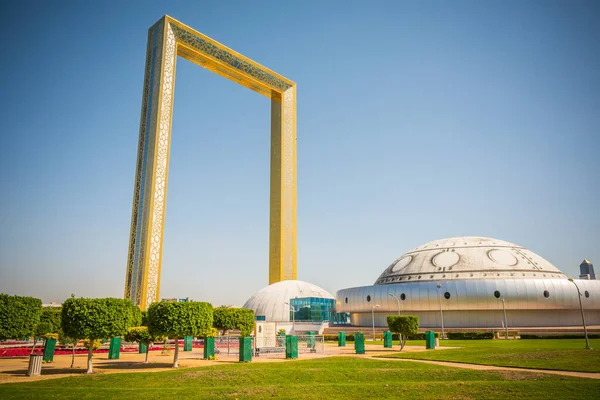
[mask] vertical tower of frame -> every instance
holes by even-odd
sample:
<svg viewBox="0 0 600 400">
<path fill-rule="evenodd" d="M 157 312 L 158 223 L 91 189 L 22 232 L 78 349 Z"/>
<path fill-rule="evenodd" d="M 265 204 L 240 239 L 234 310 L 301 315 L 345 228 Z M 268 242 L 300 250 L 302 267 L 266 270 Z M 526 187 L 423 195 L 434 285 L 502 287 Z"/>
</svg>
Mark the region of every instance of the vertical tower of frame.
<svg viewBox="0 0 600 400">
<path fill-rule="evenodd" d="M 168 171 L 176 63 L 178 55 L 235 82 L 247 87 L 271 99 L 271 178 L 269 252 L 269 283 L 296 278 L 296 87 L 293 82 L 171 18 L 166 15 L 149 29 L 144 81 L 131 227 L 125 285 L 125 297 L 143 309 L 159 299 Z"/>
<path fill-rule="evenodd" d="M 296 89 L 294 85 L 278 96 L 273 96 L 271 102 L 271 178 L 270 211 L 270 240 L 269 263 L 269 284 L 297 278 L 296 216 Z"/>
<path fill-rule="evenodd" d="M 129 248 L 125 289 L 125 298 L 131 299 L 133 303 L 144 309 L 151 303 L 157 300 L 159 295 L 167 185 L 173 97 L 175 73 L 176 45 L 173 31 L 165 17 L 149 28 L 140 128 Z"/>
</svg>

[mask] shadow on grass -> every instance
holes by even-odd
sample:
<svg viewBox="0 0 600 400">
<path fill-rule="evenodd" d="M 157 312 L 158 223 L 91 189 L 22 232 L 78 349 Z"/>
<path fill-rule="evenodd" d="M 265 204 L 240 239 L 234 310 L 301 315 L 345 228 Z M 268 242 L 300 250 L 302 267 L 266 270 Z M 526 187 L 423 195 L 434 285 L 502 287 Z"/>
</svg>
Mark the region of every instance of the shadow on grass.
<svg viewBox="0 0 600 400">
<path fill-rule="evenodd" d="M 93 365 L 94 370 L 111 370 L 115 369 L 128 370 L 126 369 L 140 370 L 164 368 L 172 368 L 172 362 L 168 363 L 150 363 L 146 364 L 139 362 L 116 362 L 106 362 L 95 364 Z"/>
<path fill-rule="evenodd" d="M 55 368 L 47 366 L 43 366 L 41 374 L 43 375 L 47 375 L 70 374 L 85 374 L 86 369 L 78 368 Z M 17 369 L 15 370 L 8 370 L 0 371 L 0 374 L 15 376 L 26 376 L 27 369 Z"/>
</svg>

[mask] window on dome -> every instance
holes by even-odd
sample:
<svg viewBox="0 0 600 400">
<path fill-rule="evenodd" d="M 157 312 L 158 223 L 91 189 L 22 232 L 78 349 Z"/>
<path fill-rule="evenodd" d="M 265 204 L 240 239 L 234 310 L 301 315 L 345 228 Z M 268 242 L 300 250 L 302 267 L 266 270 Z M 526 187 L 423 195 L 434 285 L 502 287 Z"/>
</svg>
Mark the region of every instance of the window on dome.
<svg viewBox="0 0 600 400">
<path fill-rule="evenodd" d="M 371 296 L 369 295 L 368 294 L 366 299 L 368 303 L 369 302 L 371 301 Z"/>
<path fill-rule="evenodd" d="M 545 290 L 543 293 L 544 297 L 547 298 L 548 298 L 550 294 L 549 294 L 548 290 Z"/>
</svg>

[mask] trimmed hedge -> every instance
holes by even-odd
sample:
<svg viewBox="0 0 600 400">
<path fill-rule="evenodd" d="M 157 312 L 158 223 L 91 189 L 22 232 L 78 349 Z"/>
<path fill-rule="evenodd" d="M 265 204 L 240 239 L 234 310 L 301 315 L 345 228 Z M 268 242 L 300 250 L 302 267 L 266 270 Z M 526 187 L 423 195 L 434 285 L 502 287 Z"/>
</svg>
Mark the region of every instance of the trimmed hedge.
<svg viewBox="0 0 600 400">
<path fill-rule="evenodd" d="M 41 313 L 40 320 L 38 324 L 35 329 L 35 337 L 39 338 L 43 337 L 47 334 L 57 334 L 62 333 L 61 326 L 61 316 L 62 312 L 60 308 L 44 308 Z"/>
<path fill-rule="evenodd" d="M 408 338 L 408 340 L 425 340 L 425 333 L 419 333 L 415 335 L 410 335 Z M 435 338 L 439 338 L 441 333 L 435 332 L 434 333 Z M 397 335 L 393 335 L 393 338 L 394 340 L 398 339 Z"/>
<path fill-rule="evenodd" d="M 547 336 L 543 336 L 531 334 L 521 334 L 520 337 L 522 339 L 583 339 L 586 337 L 583 335 L 567 335 Z M 591 339 L 600 339 L 600 334 L 588 334 L 588 338 Z"/>
<path fill-rule="evenodd" d="M 174 303 L 162 301 L 151 304 L 147 311 L 148 327 L 150 334 L 154 336 L 166 336 L 177 339 L 186 336 L 192 336 L 197 337 L 209 335 L 211 333 L 213 325 L 213 308 L 210 303 L 202 302 L 184 302 Z"/>
<path fill-rule="evenodd" d="M 240 335 L 245 337 L 250 336 L 253 330 L 255 321 L 254 311 L 249 309 L 229 307 L 230 306 L 222 306 L 214 309 L 213 314 L 213 327 L 225 334 L 230 330 L 240 330 Z"/>
<path fill-rule="evenodd" d="M 419 333 L 415 335 L 410 335 L 408 336 L 408 340 L 425 340 L 425 333 Z M 327 341 L 337 341 L 338 339 L 338 335 L 336 334 L 325 334 L 324 336 L 324 340 Z M 347 333 L 346 336 L 346 340 L 349 341 L 354 341 L 354 334 L 352 333 Z M 398 334 L 393 333 L 392 335 L 392 339 L 395 340 L 399 340 L 399 338 Z M 435 332 L 435 337 L 439 339 L 440 335 L 438 332 Z"/>
<path fill-rule="evenodd" d="M 5 294 L 0 294 L 0 340 L 28 338 L 33 335 L 36 327 L 39 324 L 42 311 L 41 300 L 37 298 L 22 296 L 12 296 Z"/>
<path fill-rule="evenodd" d="M 450 332 L 446 334 L 449 340 L 475 340 L 494 339 L 494 332 Z"/>
</svg>

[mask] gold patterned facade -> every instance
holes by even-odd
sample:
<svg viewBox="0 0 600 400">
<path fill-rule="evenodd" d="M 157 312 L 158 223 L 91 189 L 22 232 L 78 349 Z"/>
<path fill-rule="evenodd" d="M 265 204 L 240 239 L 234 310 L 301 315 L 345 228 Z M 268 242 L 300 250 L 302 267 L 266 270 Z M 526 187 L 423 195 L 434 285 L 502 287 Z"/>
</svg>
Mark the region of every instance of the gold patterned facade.
<svg viewBox="0 0 600 400">
<path fill-rule="evenodd" d="M 271 157 L 269 251 L 269 284 L 289 279 L 296 279 L 297 272 L 296 227 L 296 87 L 295 83 L 171 18 L 166 15 L 149 29 L 141 114 L 128 259 L 126 273 L 125 296 L 143 309 L 159 299 L 170 144 L 176 63 L 177 55 L 185 58 L 224 77 L 249 88 L 271 99 Z"/>
</svg>

